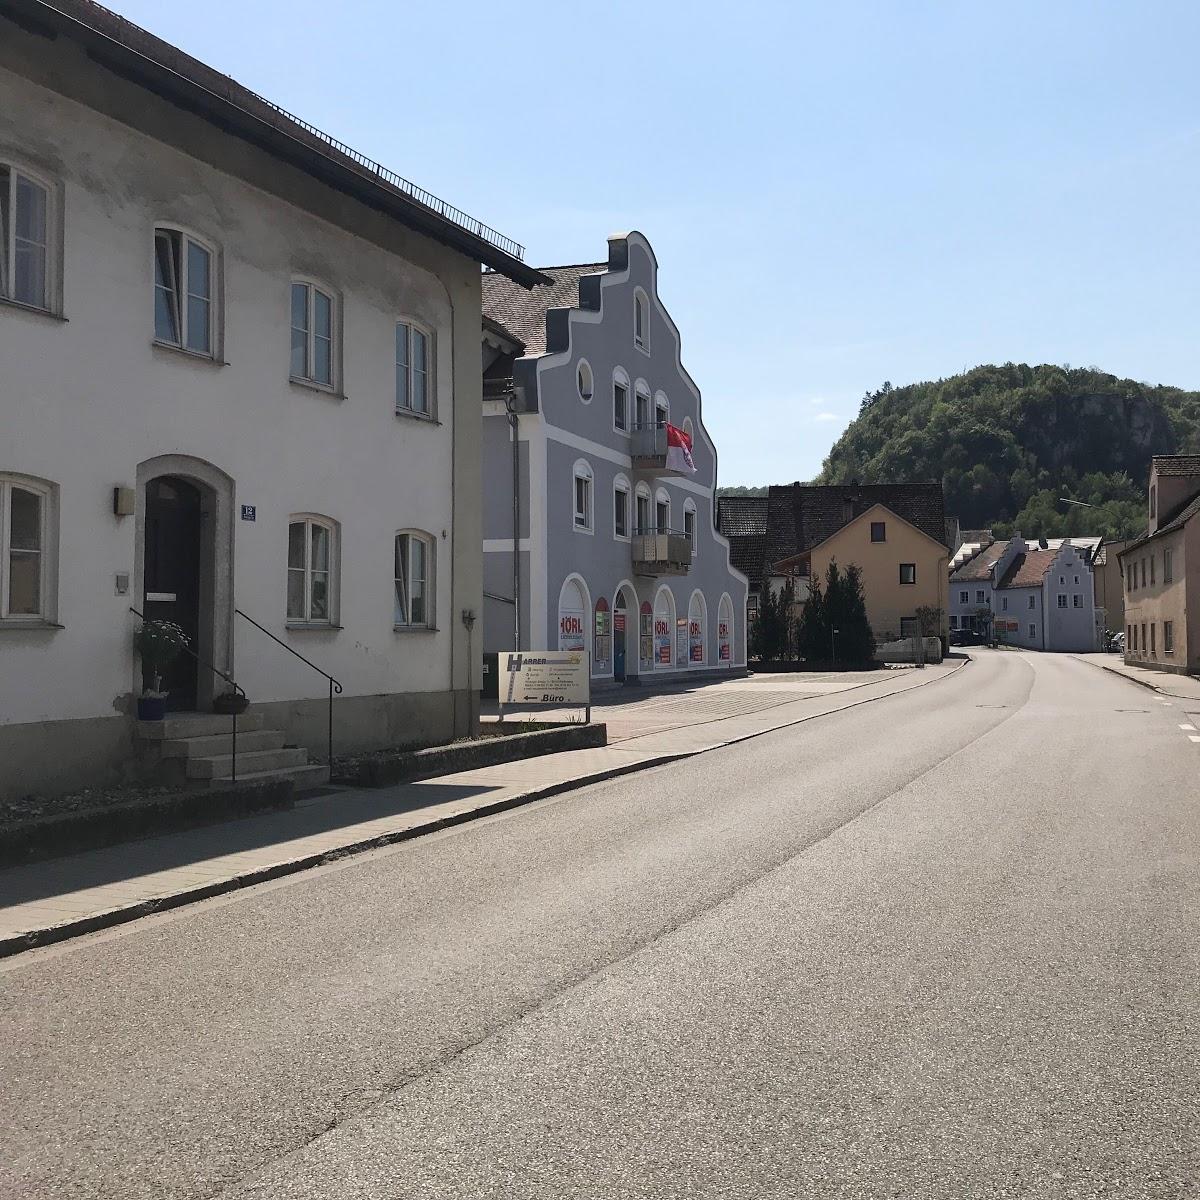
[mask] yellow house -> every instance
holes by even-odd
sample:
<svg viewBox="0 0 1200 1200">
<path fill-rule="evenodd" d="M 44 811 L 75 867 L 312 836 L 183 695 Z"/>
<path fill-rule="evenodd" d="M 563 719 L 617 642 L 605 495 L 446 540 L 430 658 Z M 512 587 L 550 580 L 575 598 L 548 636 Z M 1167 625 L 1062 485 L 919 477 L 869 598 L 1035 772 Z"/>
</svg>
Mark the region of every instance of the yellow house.
<svg viewBox="0 0 1200 1200">
<path fill-rule="evenodd" d="M 774 574 L 796 578 L 798 602 L 808 597 L 807 581 L 813 577 L 823 580 L 832 560 L 843 570 L 853 564 L 859 566 L 868 618 L 878 643 L 919 635 L 918 608 L 941 610 L 934 633 L 941 638 L 948 639 L 949 571 L 950 549 L 882 503 L 875 503 L 806 551 L 775 563 Z"/>
</svg>

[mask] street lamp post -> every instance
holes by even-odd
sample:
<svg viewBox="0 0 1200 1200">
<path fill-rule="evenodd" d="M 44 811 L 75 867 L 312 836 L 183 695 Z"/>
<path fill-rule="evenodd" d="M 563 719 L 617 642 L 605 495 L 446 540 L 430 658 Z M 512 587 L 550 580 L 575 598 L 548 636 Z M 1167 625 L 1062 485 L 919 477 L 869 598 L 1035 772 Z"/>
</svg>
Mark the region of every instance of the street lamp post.
<svg viewBox="0 0 1200 1200">
<path fill-rule="evenodd" d="M 837 628 L 831 625 L 831 642 L 832 664 L 836 666 L 836 636 L 839 631 Z"/>
</svg>

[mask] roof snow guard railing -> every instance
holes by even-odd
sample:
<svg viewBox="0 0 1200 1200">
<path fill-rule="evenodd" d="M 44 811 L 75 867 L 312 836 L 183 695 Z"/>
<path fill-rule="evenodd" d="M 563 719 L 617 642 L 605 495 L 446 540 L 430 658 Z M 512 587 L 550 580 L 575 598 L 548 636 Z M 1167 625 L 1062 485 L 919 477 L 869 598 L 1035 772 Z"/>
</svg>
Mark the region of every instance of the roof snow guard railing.
<svg viewBox="0 0 1200 1200">
<path fill-rule="evenodd" d="M 525 247 L 482 222 L 357 151 L 269 100 L 254 93 L 260 101 L 342 154 L 352 159 L 396 188 L 439 214 L 520 261 L 524 261 Z"/>
<path fill-rule="evenodd" d="M 524 246 L 371 159 L 229 77 L 202 63 L 200 67 L 205 71 L 229 81 L 233 86 L 302 129 L 308 134 L 437 214 L 519 261 L 524 261 Z M 145 54 L 144 45 L 148 40 L 162 44 L 160 39 L 116 12 L 93 0 L 82 0 L 83 5 L 105 15 L 108 21 L 130 31 L 127 45 L 137 53 Z M 225 96 L 226 100 L 236 104 L 235 96 Z M 182 52 L 170 47 L 173 52 L 189 58 Z M 52 0 L 48 0 L 50 8 L 56 7 Z M 163 63 L 169 69 L 177 69 Z"/>
</svg>

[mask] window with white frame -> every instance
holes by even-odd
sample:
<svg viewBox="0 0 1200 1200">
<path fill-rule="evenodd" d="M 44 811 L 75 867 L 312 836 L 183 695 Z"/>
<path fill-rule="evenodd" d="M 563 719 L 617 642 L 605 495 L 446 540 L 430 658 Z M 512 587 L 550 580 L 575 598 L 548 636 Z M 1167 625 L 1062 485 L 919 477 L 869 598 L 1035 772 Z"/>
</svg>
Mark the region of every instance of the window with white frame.
<svg viewBox="0 0 1200 1200">
<path fill-rule="evenodd" d="M 593 527 L 593 473 L 589 465 L 584 460 L 578 460 L 573 471 L 573 492 L 574 496 L 573 525 L 576 530 L 591 532 Z"/>
<path fill-rule="evenodd" d="M 648 351 L 649 347 L 649 311 L 648 300 L 645 293 L 640 288 L 635 292 L 634 301 L 634 342 L 638 348 Z"/>
<path fill-rule="evenodd" d="M 629 506 L 630 490 L 628 481 L 619 475 L 614 483 L 614 506 L 613 510 L 614 530 L 615 537 L 624 539 L 630 537 L 629 520 Z"/>
<path fill-rule="evenodd" d="M 1060 609 L 1067 609 L 1067 597 L 1064 593 L 1057 596 L 1057 607 Z"/>
<path fill-rule="evenodd" d="M 1008 611 L 1008 597 L 1004 596 L 1002 599 L 1002 611 Z"/>
<path fill-rule="evenodd" d="M 1031 610 L 1036 609 L 1036 599 L 1035 595 L 1031 594 L 1027 596 L 1027 607 Z"/>
<path fill-rule="evenodd" d="M 644 485 L 639 485 L 636 495 L 635 531 L 640 534 L 645 534 L 653 532 L 651 517 L 652 499 L 649 488 Z"/>
<path fill-rule="evenodd" d="M 594 380 L 592 370 L 587 360 L 581 359 L 577 368 L 577 388 L 581 401 L 585 404 L 590 404 L 594 393 Z"/>
<path fill-rule="evenodd" d="M 669 420 L 669 403 L 665 394 L 659 392 L 655 398 L 655 419 L 657 428 L 662 429 L 666 426 Z"/>
<path fill-rule="evenodd" d="M 655 521 L 656 531 L 661 534 L 668 532 L 670 528 L 671 504 L 669 495 L 665 490 L 659 489 L 655 496 Z"/>
<path fill-rule="evenodd" d="M 425 330 L 412 322 L 398 322 L 396 326 L 396 392 L 395 403 L 397 412 L 409 412 L 424 416 L 431 415 L 433 390 L 432 383 L 433 337 Z"/>
<path fill-rule="evenodd" d="M 155 341 L 211 357 L 214 351 L 214 253 L 210 248 L 178 229 L 157 227 L 154 234 L 154 293 Z"/>
<path fill-rule="evenodd" d="M 696 527 L 696 506 L 690 498 L 685 500 L 683 517 L 684 521 L 684 532 L 690 545 L 692 557 L 695 557 L 697 550 Z"/>
<path fill-rule="evenodd" d="M 1173 582 L 1173 551 L 1170 549 L 1164 549 L 1163 554 L 1163 580 L 1164 584 Z"/>
<path fill-rule="evenodd" d="M 1072 599 L 1072 605 L 1074 609 L 1083 609 L 1083 594 L 1073 594 Z"/>
<path fill-rule="evenodd" d="M 0 161 L 0 297 L 43 309 L 49 309 L 49 244 L 51 193 L 46 185 L 12 164 Z"/>
<path fill-rule="evenodd" d="M 637 386 L 635 390 L 635 429 L 648 429 L 651 424 L 651 397 L 649 391 L 642 386 Z"/>
<path fill-rule="evenodd" d="M 629 389 L 627 380 L 622 376 L 614 376 L 613 387 L 613 428 L 619 432 L 627 432 L 629 423 Z"/>
<path fill-rule="evenodd" d="M 290 374 L 293 379 L 333 388 L 335 377 L 336 338 L 335 302 L 332 294 L 310 282 L 293 281 L 291 288 L 291 347 Z"/>
<path fill-rule="evenodd" d="M 49 485 L 23 476 L 0 474 L 0 621 L 23 622 L 54 620 L 52 522 L 53 490 Z"/>
<path fill-rule="evenodd" d="M 960 590 L 959 595 L 959 602 L 963 604 L 969 603 L 969 590 Z"/>
<path fill-rule="evenodd" d="M 289 521 L 287 608 L 287 622 L 291 625 L 329 625 L 334 623 L 337 546 L 337 526 L 332 520 L 315 515 L 296 515 Z"/>
<path fill-rule="evenodd" d="M 394 625 L 398 628 L 429 628 L 434 624 L 433 577 L 435 542 L 431 535 L 418 531 L 402 531 L 395 534 L 394 553 Z"/>
</svg>

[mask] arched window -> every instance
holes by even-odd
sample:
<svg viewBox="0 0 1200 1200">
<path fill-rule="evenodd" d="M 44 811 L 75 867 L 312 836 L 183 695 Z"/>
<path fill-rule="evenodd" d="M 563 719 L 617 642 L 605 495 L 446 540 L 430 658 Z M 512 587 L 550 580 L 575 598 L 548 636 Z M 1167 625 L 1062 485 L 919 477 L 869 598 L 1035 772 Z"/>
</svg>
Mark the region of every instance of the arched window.
<svg viewBox="0 0 1200 1200">
<path fill-rule="evenodd" d="M 41 309 L 50 309 L 50 244 L 52 192 L 47 184 L 13 163 L 0 161 L 0 297 Z"/>
<path fill-rule="evenodd" d="M 207 356 L 214 355 L 216 253 L 212 247 L 180 229 L 161 226 L 154 231 L 154 301 L 156 341 Z"/>
<path fill-rule="evenodd" d="M 652 406 L 650 390 L 645 381 L 639 379 L 635 385 L 635 400 L 634 429 L 639 430 L 649 429 L 653 427 Z"/>
<path fill-rule="evenodd" d="M 594 615 L 592 674 L 608 674 L 611 670 L 611 648 L 612 644 L 611 615 L 607 599 L 602 596 L 596 600 Z"/>
<path fill-rule="evenodd" d="M 688 621 L 689 666 L 694 667 L 703 666 L 706 661 L 706 635 L 707 625 L 706 606 L 702 593 L 698 590 L 694 590 L 690 599 Z"/>
<path fill-rule="evenodd" d="M 663 488 L 659 488 L 655 495 L 655 507 L 654 522 L 656 532 L 662 534 L 668 532 L 671 527 L 671 501 L 668 492 Z"/>
<path fill-rule="evenodd" d="M 675 615 L 674 598 L 669 588 L 661 587 L 656 597 L 654 608 L 654 666 L 660 669 L 671 667 L 674 663 L 675 631 Z"/>
<path fill-rule="evenodd" d="M 55 618 L 57 515 L 55 510 L 56 490 L 50 483 L 15 474 L 0 474 L 0 621 L 8 623 L 52 622 Z"/>
<path fill-rule="evenodd" d="M 614 481 L 613 510 L 613 525 L 614 537 L 620 539 L 628 539 L 630 535 L 630 482 L 624 475 L 617 474 Z"/>
<path fill-rule="evenodd" d="M 569 651 L 582 651 L 586 649 L 586 622 L 590 608 L 587 589 L 581 577 L 573 574 L 565 580 L 560 591 L 558 615 L 558 649 Z"/>
<path fill-rule="evenodd" d="M 654 609 L 649 601 L 643 601 L 640 606 L 639 615 L 639 662 L 641 671 L 645 672 L 653 668 L 655 656 L 654 617 Z"/>
<path fill-rule="evenodd" d="M 651 492 L 649 486 L 643 482 L 639 482 L 636 489 L 635 500 L 635 533 L 642 535 L 654 532 L 653 506 Z"/>
<path fill-rule="evenodd" d="M 580 459 L 574 464 L 573 473 L 573 526 L 579 532 L 592 532 L 594 511 L 593 496 L 594 475 L 592 469 L 586 460 Z"/>
<path fill-rule="evenodd" d="M 313 514 L 296 514 L 289 519 L 287 609 L 288 625 L 335 625 L 337 591 L 338 525 L 329 518 Z"/>
<path fill-rule="evenodd" d="M 664 428 L 669 421 L 670 413 L 670 406 L 668 398 L 665 392 L 659 390 L 655 395 L 654 400 L 656 428 Z"/>
<path fill-rule="evenodd" d="M 644 351 L 649 352 L 649 307 L 646 293 L 639 287 L 635 292 L 634 299 L 634 340 L 635 346 Z"/>
<path fill-rule="evenodd" d="M 734 642 L 734 618 L 732 602 L 728 594 L 723 594 L 719 604 L 718 617 L 718 660 L 723 665 L 732 665 L 733 661 L 732 649 Z"/>
<path fill-rule="evenodd" d="M 590 404 L 594 390 L 594 383 L 592 369 L 586 359 L 580 359 L 577 370 L 577 387 L 581 401 L 585 404 Z"/>
<path fill-rule="evenodd" d="M 630 384 L 628 375 L 622 368 L 616 367 L 613 373 L 613 427 L 615 432 L 628 433 L 630 420 L 629 405 Z"/>
<path fill-rule="evenodd" d="M 697 509 L 694 501 L 689 497 L 684 500 L 683 520 L 684 524 L 684 532 L 691 546 L 691 554 L 694 559 L 697 554 L 697 534 L 696 527 Z"/>
<path fill-rule="evenodd" d="M 436 542 L 430 534 L 415 529 L 396 532 L 394 543 L 394 627 L 399 628 L 429 628 L 435 625 L 434 577 Z"/>
<path fill-rule="evenodd" d="M 397 412 L 428 416 L 433 415 L 434 386 L 433 367 L 435 359 L 433 333 L 416 323 L 408 320 L 396 324 L 396 387 L 395 406 Z"/>
<path fill-rule="evenodd" d="M 332 389 L 335 385 L 339 350 L 337 332 L 336 300 L 332 290 L 307 280 L 294 280 L 291 285 L 291 352 L 290 373 L 293 380 Z"/>
</svg>

